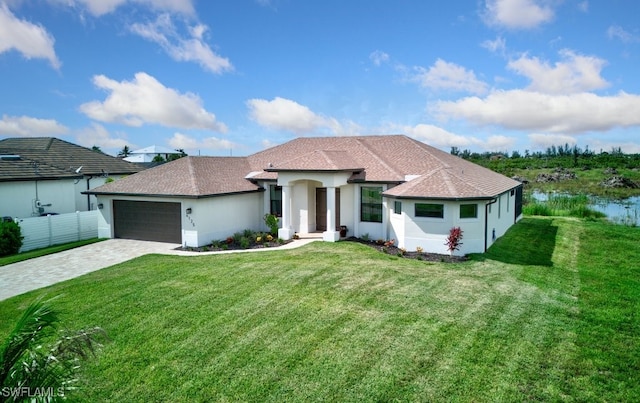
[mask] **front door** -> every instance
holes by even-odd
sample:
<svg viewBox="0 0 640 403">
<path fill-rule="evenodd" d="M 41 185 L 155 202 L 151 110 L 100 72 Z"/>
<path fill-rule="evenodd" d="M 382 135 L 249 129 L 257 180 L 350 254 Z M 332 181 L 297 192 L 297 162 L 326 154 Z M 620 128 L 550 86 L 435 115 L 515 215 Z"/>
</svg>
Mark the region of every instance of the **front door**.
<svg viewBox="0 0 640 403">
<path fill-rule="evenodd" d="M 327 219 L 326 215 L 327 211 L 327 188 L 316 188 L 316 231 L 327 231 L 326 224 Z M 340 223 L 340 189 L 336 188 L 335 196 L 336 198 L 335 203 L 336 207 L 335 218 L 335 226 L 334 230 L 339 227 Z"/>
</svg>

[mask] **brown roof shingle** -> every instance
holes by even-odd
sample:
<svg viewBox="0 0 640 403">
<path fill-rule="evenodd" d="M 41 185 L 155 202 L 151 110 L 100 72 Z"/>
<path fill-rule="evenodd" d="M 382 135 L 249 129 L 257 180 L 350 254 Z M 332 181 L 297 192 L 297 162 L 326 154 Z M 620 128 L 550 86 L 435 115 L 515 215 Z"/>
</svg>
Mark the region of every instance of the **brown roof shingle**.
<svg viewBox="0 0 640 403">
<path fill-rule="evenodd" d="M 0 180 L 12 180 L 53 179 L 75 177 L 86 175 L 102 175 L 109 174 L 113 175 L 132 174 L 143 170 L 138 165 L 55 138 L 47 137 L 31 137 L 29 138 L 9 138 L 0 140 L 0 154 L 6 155 L 11 154 L 20 156 L 20 160 L 12 161 L 0 161 Z M 78 167 L 82 167 L 79 175 L 75 172 Z"/>
<path fill-rule="evenodd" d="M 279 171 L 352 171 L 350 182 L 390 183 L 399 185 L 385 192 L 386 196 L 415 198 L 491 198 L 520 185 L 520 183 L 497 173 L 403 135 L 299 138 L 246 157 L 187 157 L 142 172 L 95 189 L 89 193 L 120 193 L 146 195 L 162 195 L 195 197 L 261 190 L 255 180 L 276 180 Z"/>
<path fill-rule="evenodd" d="M 184 157 L 173 161 L 112 182 L 96 188 L 86 193 L 95 194 L 118 194 L 179 197 L 202 197 L 226 194 L 260 191 L 261 187 L 244 178 L 249 171 L 249 165 L 245 157 Z"/>
</svg>

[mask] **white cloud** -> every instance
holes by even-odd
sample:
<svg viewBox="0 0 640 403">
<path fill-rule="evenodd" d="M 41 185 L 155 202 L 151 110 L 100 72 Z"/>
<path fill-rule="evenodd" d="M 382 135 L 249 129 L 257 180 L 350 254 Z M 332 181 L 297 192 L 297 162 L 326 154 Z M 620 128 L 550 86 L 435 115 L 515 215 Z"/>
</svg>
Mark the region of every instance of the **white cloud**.
<svg viewBox="0 0 640 403">
<path fill-rule="evenodd" d="M 110 92 L 104 102 L 96 101 L 85 103 L 80 106 L 80 111 L 92 119 L 103 122 L 118 123 L 136 127 L 145 124 L 156 124 L 185 129 L 201 128 L 225 133 L 228 129 L 224 124 L 217 121 L 214 114 L 205 110 L 199 97 L 192 93 L 180 94 L 175 90 L 164 86 L 153 77 L 143 72 L 136 74 L 134 80 L 118 82 L 103 75 L 94 76 L 93 81 L 96 86 Z"/>
<path fill-rule="evenodd" d="M 551 146 L 558 146 L 568 144 L 571 146 L 577 144 L 577 140 L 574 137 L 562 134 L 530 133 L 528 137 L 532 144 L 532 148 L 537 149 L 545 149 Z"/>
<path fill-rule="evenodd" d="M 328 131 L 335 135 L 350 135 L 359 133 L 360 127 L 356 124 L 352 122 L 341 123 L 335 118 L 322 116 L 315 113 L 307 107 L 291 100 L 277 97 L 270 101 L 262 99 L 252 99 L 247 101 L 250 117 L 260 125 L 272 129 L 289 131 L 299 135 L 321 131 Z"/>
<path fill-rule="evenodd" d="M 554 18 L 554 10 L 542 1 L 538 0 L 486 0 L 484 15 L 485 21 L 490 25 L 502 26 L 511 29 L 531 29 L 550 21 Z"/>
<path fill-rule="evenodd" d="M 47 136 L 64 134 L 68 132 L 68 128 L 65 126 L 52 119 L 41 119 L 25 116 L 10 116 L 4 115 L 0 121 L 0 135 L 23 137 L 28 137 Z"/>
<path fill-rule="evenodd" d="M 486 49 L 493 53 L 504 54 L 506 49 L 506 40 L 499 36 L 494 40 L 493 41 L 489 40 L 486 40 L 481 43 L 481 46 Z"/>
<path fill-rule="evenodd" d="M 579 3 L 578 4 L 578 9 L 582 12 L 587 13 L 589 10 L 589 2 L 585 0 Z"/>
<path fill-rule="evenodd" d="M 186 15 L 191 15 L 195 14 L 195 9 L 193 4 L 193 0 L 49 0 L 50 2 L 57 3 L 67 6 L 74 7 L 84 7 L 94 16 L 99 17 L 113 12 L 119 7 L 128 4 L 137 4 L 145 6 L 158 11 L 164 11 Z"/>
<path fill-rule="evenodd" d="M 188 150 L 188 153 L 194 153 L 203 150 L 215 151 L 224 150 L 232 150 L 244 147 L 239 144 L 225 139 L 221 139 L 214 137 L 208 137 L 200 140 L 182 133 L 176 132 L 169 141 L 170 146 L 175 149 L 179 149 Z"/>
<path fill-rule="evenodd" d="M 531 58 L 524 55 L 516 60 L 509 62 L 507 67 L 517 73 L 530 79 L 531 83 L 527 89 L 534 91 L 553 94 L 575 93 L 605 88 L 610 84 L 601 77 L 600 73 L 606 62 L 596 57 L 579 55 L 570 50 L 565 49 L 559 52 L 563 61 L 557 62 L 552 67 L 547 61 L 541 61 L 535 57 Z"/>
<path fill-rule="evenodd" d="M 513 149 L 516 142 L 516 138 L 500 135 L 494 135 L 488 137 L 481 145 L 485 150 L 490 151 L 498 151 L 507 152 Z"/>
<path fill-rule="evenodd" d="M 59 69 L 61 64 L 54 50 L 54 38 L 49 34 L 45 28 L 27 21 L 19 19 L 12 13 L 4 2 L 0 2 L 0 54 L 14 49 L 21 53 L 26 59 L 39 58 L 47 59 L 55 69 Z"/>
<path fill-rule="evenodd" d="M 156 43 L 160 45 L 170 57 L 177 61 L 197 62 L 204 69 L 217 74 L 233 70 L 233 67 L 229 59 L 220 56 L 214 52 L 204 40 L 204 36 L 208 29 L 207 25 L 199 24 L 188 27 L 189 37 L 183 37 L 177 30 L 169 14 L 161 14 L 154 22 L 146 24 L 138 23 L 131 25 L 130 30 L 134 33 L 148 40 Z"/>
<path fill-rule="evenodd" d="M 435 104 L 432 111 L 441 118 L 463 118 L 479 125 L 496 125 L 515 130 L 539 131 L 551 133 L 580 133 L 592 131 L 606 131 L 618 127 L 640 126 L 640 96 L 621 92 L 614 96 L 600 96 L 590 93 L 581 93 L 566 95 L 557 95 L 521 90 L 496 91 L 484 98 L 468 97 L 455 101 L 441 101 Z"/>
<path fill-rule="evenodd" d="M 612 25 L 607 30 L 607 35 L 609 39 L 617 39 L 623 42 L 627 43 L 640 42 L 640 35 L 635 35 L 627 31 L 621 27 L 617 25 Z"/>
<path fill-rule="evenodd" d="M 456 64 L 447 62 L 439 59 L 428 69 L 421 67 L 415 67 L 414 70 L 418 72 L 412 78 L 411 80 L 419 82 L 422 87 L 437 90 L 449 90 L 469 92 L 476 94 L 480 94 L 487 91 L 487 84 L 477 79 L 474 72 Z"/>
<path fill-rule="evenodd" d="M 126 145 L 132 148 L 137 148 L 136 144 L 132 144 L 123 138 L 113 138 L 109 132 L 104 126 L 94 122 L 92 122 L 91 126 L 78 130 L 76 136 L 76 141 L 79 145 L 90 148 L 94 146 L 99 146 L 105 153 L 108 149 L 113 150 L 120 150 Z"/>
<path fill-rule="evenodd" d="M 383 64 L 388 63 L 390 59 L 390 56 L 386 53 L 382 51 L 378 50 L 376 50 L 369 55 L 369 58 L 375 66 L 379 66 Z"/>
<path fill-rule="evenodd" d="M 395 126 L 392 130 L 397 130 L 426 143 L 435 147 L 440 147 L 444 148 L 449 147 L 466 147 L 475 144 L 481 144 L 480 140 L 472 137 L 468 137 L 452 133 L 435 125 L 425 124 L 420 124 L 413 126 Z"/>
</svg>

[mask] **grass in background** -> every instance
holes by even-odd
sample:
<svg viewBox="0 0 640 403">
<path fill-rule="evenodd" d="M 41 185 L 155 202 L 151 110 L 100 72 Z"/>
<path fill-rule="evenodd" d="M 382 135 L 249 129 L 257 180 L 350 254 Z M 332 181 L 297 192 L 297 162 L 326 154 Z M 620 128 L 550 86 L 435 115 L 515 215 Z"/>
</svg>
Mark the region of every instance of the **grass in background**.
<svg viewBox="0 0 640 403">
<path fill-rule="evenodd" d="M 80 241 L 62 244 L 25 252 L 14 255 L 0 257 L 0 266 L 2 266 L 30 259 L 71 249 L 104 240 L 99 238 L 91 238 L 93 239 L 82 240 Z"/>
<path fill-rule="evenodd" d="M 640 316 L 639 229 L 563 218 L 525 218 L 495 243 L 489 251 L 461 264 L 428 263 L 386 255 L 357 243 L 314 243 L 296 250 L 193 257 L 149 255 L 41 290 L 0 302 L 0 336 L 7 335 L 13 322 L 33 299 L 43 293 L 62 296 L 56 300 L 67 328 L 104 327 L 112 341 L 83 370 L 84 387 L 71 398 L 86 401 L 212 400 L 273 401 L 475 401 L 570 400 L 633 401 L 640 393 Z"/>
<path fill-rule="evenodd" d="M 583 218 L 589 218 L 594 219 L 606 217 L 604 213 L 589 208 L 590 201 L 587 195 L 583 194 L 574 195 L 556 194 L 548 194 L 547 201 L 529 200 L 523 207 L 523 212 L 525 215 L 548 216 L 561 216 Z"/>
</svg>

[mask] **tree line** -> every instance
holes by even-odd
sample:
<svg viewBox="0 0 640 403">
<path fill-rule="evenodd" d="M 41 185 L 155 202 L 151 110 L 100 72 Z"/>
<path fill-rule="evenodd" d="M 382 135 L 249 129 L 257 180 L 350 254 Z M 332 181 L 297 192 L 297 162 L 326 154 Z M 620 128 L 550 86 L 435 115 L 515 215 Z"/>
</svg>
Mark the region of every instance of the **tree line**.
<svg viewBox="0 0 640 403">
<path fill-rule="evenodd" d="M 587 146 L 583 149 L 576 145 L 563 144 L 565 145 L 551 146 L 543 151 L 535 151 L 525 150 L 523 154 L 516 150 L 510 153 L 506 152 L 472 152 L 467 149 L 461 150 L 457 147 L 451 147 L 451 154 L 487 167 L 494 168 L 501 166 L 512 168 L 530 169 L 543 168 L 581 168 L 585 169 L 594 168 L 640 168 L 640 154 L 625 154 L 620 147 L 614 147 L 608 151 L 601 150 L 596 153 Z"/>
</svg>

